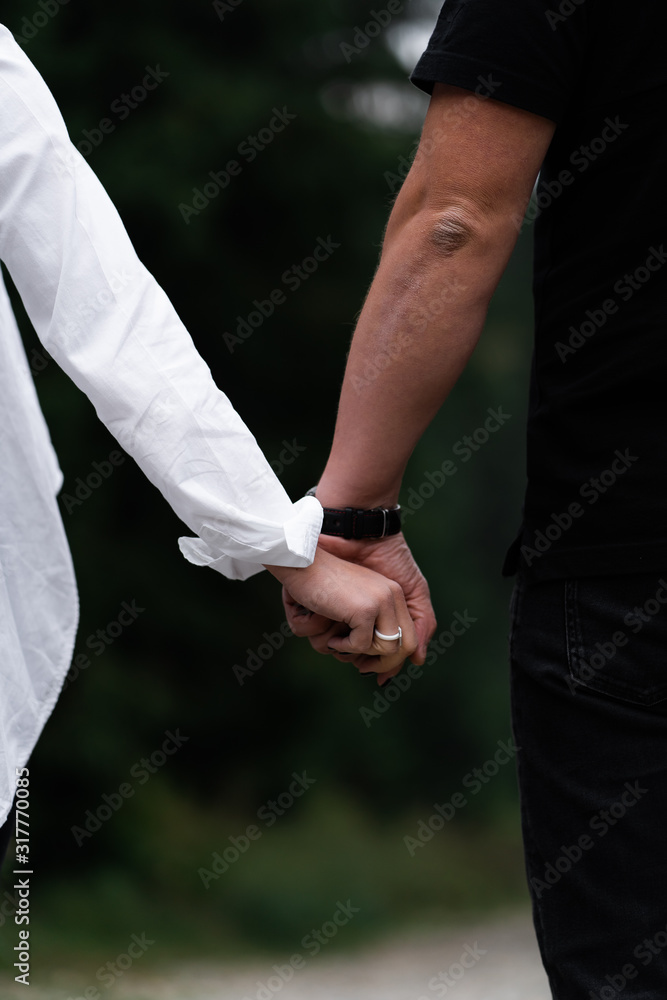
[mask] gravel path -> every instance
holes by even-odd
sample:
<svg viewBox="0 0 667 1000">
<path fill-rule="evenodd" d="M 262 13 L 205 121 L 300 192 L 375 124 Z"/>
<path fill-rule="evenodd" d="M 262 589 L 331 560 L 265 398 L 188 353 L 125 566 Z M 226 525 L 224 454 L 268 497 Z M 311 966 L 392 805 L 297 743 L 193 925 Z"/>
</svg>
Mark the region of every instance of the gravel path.
<svg viewBox="0 0 667 1000">
<path fill-rule="evenodd" d="M 282 1000 L 436 1000 L 441 997 L 452 997 L 456 1000 L 549 1000 L 550 992 L 540 964 L 529 916 L 521 913 L 490 923 L 402 936 L 351 955 L 310 957 L 287 983 L 277 976 L 270 959 L 260 964 L 192 964 L 160 969 L 160 973 L 143 976 L 137 965 L 108 990 L 103 987 L 98 996 L 130 1000 L 273 1000 L 274 996 Z M 30 991 L 32 1000 L 74 1000 L 90 983 L 65 981 L 65 975 L 49 990 L 32 984 Z M 0 981 L 0 994 L 7 1000 L 25 996 L 24 988 Z M 290 956 L 278 956 L 275 964 L 282 966 Z"/>
</svg>

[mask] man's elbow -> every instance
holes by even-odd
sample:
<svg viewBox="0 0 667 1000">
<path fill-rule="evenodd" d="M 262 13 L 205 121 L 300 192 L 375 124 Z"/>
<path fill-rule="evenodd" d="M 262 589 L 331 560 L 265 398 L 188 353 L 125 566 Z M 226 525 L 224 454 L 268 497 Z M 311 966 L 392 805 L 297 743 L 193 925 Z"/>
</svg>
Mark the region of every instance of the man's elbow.
<svg viewBox="0 0 667 1000">
<path fill-rule="evenodd" d="M 387 236 L 400 240 L 400 228 L 407 227 L 402 230 L 409 241 L 415 241 L 419 246 L 419 256 L 434 263 L 447 260 L 484 256 L 490 251 L 498 236 L 499 218 L 479 207 L 460 204 L 439 208 L 421 206 L 418 211 L 403 220 L 403 226 L 398 226 L 394 233 L 387 232 Z"/>
<path fill-rule="evenodd" d="M 463 197 L 444 200 L 423 197 L 396 203 L 386 231 L 381 260 L 388 264 L 395 260 L 401 262 L 403 284 L 409 289 L 422 288 L 429 272 L 441 275 L 443 266 L 451 274 L 459 275 L 460 279 L 479 298 L 488 302 L 506 265 L 517 238 L 517 229 L 506 204 L 491 204 L 488 198 Z"/>
<path fill-rule="evenodd" d="M 482 234 L 479 226 L 469 214 L 456 208 L 451 208 L 445 210 L 427 213 L 427 217 L 423 222 L 423 233 L 430 250 L 442 258 L 449 258 L 465 250 L 473 247 L 479 241 Z"/>
</svg>

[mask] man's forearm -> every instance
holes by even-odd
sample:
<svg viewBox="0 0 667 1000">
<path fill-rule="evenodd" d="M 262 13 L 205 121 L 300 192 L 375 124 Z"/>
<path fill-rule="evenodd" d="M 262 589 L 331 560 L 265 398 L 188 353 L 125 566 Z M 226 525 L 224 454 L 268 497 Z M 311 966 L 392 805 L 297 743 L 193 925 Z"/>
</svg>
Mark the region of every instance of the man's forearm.
<svg viewBox="0 0 667 1000">
<path fill-rule="evenodd" d="M 318 489 L 318 498 L 326 505 L 390 506 L 396 503 L 405 466 L 414 447 L 460 375 L 482 331 L 489 300 L 505 265 L 516 235 L 499 227 L 497 219 L 490 223 L 467 222 L 458 208 L 438 214 L 421 210 L 415 212 L 398 202 L 390 220 L 380 265 L 370 289 L 355 332 L 346 369 L 332 450 Z"/>
<path fill-rule="evenodd" d="M 324 506 L 388 506 L 396 503 L 404 469 L 412 450 L 461 373 L 482 331 L 488 304 L 517 240 L 516 218 L 522 218 L 536 176 L 554 130 L 552 122 L 504 104 L 475 97 L 455 87 L 436 85 L 417 156 L 397 199 L 387 227 L 380 263 L 358 322 L 348 360 L 331 454 L 316 494 Z"/>
</svg>

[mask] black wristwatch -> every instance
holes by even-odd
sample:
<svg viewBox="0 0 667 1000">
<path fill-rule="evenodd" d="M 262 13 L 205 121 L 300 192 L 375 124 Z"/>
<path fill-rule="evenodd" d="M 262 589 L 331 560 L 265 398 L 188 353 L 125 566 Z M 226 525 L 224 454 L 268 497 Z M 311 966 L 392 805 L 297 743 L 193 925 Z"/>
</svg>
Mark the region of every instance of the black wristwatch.
<svg viewBox="0 0 667 1000">
<path fill-rule="evenodd" d="M 349 507 L 343 508 L 323 508 L 324 512 L 321 533 L 351 539 L 380 538 L 396 534 L 401 531 L 400 504 L 392 508 L 379 508 L 365 509 Z M 316 486 L 307 491 L 306 495 L 316 496 Z"/>
</svg>

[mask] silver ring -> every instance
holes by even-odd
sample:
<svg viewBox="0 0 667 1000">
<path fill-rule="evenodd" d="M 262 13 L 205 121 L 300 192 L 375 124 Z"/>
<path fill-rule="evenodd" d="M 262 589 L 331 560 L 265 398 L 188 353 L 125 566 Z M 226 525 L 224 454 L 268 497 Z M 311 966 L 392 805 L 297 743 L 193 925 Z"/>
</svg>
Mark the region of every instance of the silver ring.
<svg viewBox="0 0 667 1000">
<path fill-rule="evenodd" d="M 388 641 L 399 640 L 399 647 L 402 646 L 402 630 L 399 625 L 397 633 L 393 635 L 389 635 L 381 633 L 376 627 L 374 630 L 374 634 L 379 638 Z"/>
</svg>

